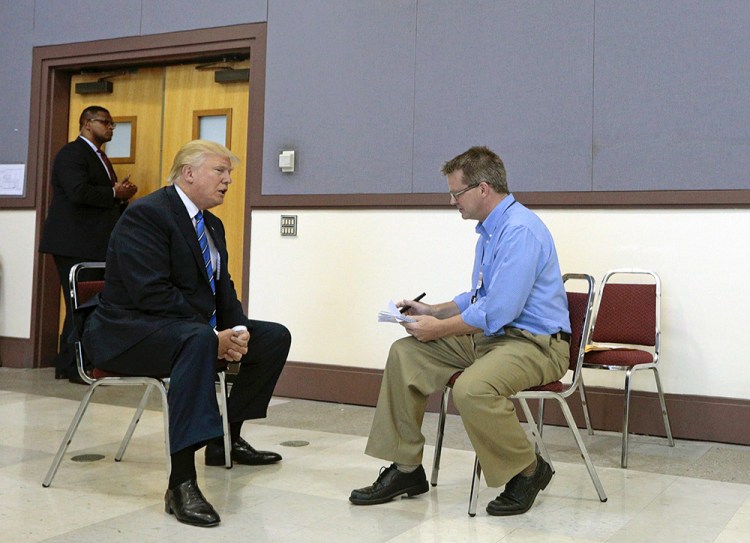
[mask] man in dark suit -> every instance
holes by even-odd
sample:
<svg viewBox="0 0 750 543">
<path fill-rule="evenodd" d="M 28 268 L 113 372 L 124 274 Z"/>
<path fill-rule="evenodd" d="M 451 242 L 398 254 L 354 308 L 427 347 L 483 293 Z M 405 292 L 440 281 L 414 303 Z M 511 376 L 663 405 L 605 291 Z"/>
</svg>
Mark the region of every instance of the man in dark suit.
<svg viewBox="0 0 750 543">
<path fill-rule="evenodd" d="M 277 453 L 255 450 L 239 435 L 244 420 L 265 417 L 268 404 L 292 343 L 289 331 L 281 324 L 247 319 L 238 300 L 229 272 L 224 226 L 208 209 L 223 203 L 237 157 L 218 143 L 196 140 L 184 145 L 176 155 L 168 180 L 172 184 L 138 200 L 128 207 L 112 233 L 106 260 L 105 284 L 97 308 L 84 324 L 83 344 L 95 367 L 124 374 L 170 376 L 169 405 L 169 431 L 172 467 L 165 499 L 166 512 L 174 514 L 180 522 L 211 527 L 221 520 L 197 486 L 193 453 L 207 443 L 205 457 L 206 465 L 224 465 L 222 429 L 214 385 L 217 361 L 240 361 L 240 368 L 228 399 L 228 407 L 233 461 L 242 464 L 267 464 L 282 460 Z"/>
<path fill-rule="evenodd" d="M 59 351 L 55 360 L 56 378 L 83 383 L 78 375 L 73 351 L 67 340 L 72 329 L 70 295 L 68 279 L 70 269 L 77 263 L 84 261 L 104 261 L 111 232 L 127 202 L 137 192 L 137 187 L 129 181 L 129 176 L 119 182 L 108 159 L 101 149 L 102 145 L 111 140 L 115 126 L 109 111 L 99 106 L 88 106 L 81 114 L 79 120 L 80 134 L 77 139 L 65 145 L 56 156 L 52 172 L 53 195 L 41 238 L 39 251 L 53 255 L 66 303 L 66 315 L 60 339 Z"/>
</svg>

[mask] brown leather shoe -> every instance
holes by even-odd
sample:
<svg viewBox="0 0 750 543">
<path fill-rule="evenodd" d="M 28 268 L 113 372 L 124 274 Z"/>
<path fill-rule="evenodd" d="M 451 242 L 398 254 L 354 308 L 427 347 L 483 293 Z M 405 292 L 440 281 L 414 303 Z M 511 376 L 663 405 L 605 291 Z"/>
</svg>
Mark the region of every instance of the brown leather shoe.
<svg viewBox="0 0 750 543">
<path fill-rule="evenodd" d="M 537 454 L 537 466 L 533 475 L 529 476 L 517 475 L 506 483 L 504 491 L 495 499 L 488 503 L 486 510 L 489 514 L 495 516 L 506 516 L 522 514 L 529 510 L 534 502 L 538 492 L 545 489 L 553 476 L 553 472 L 550 466 L 541 456 Z"/>
<path fill-rule="evenodd" d="M 165 512 L 169 514 L 174 514 L 178 521 L 187 524 L 196 526 L 207 527 L 218 525 L 220 522 L 220 516 L 202 494 L 195 479 L 184 481 L 174 489 L 167 489 L 165 496 Z"/>
</svg>

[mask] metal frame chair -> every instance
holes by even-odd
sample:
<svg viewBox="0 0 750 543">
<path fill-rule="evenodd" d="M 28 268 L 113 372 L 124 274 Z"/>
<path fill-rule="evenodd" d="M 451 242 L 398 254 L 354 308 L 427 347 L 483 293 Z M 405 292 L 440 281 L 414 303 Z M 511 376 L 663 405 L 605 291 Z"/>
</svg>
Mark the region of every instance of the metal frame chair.
<svg viewBox="0 0 750 543">
<path fill-rule="evenodd" d="M 551 459 L 542 439 L 543 402 L 548 399 L 557 401 L 560 406 L 580 452 L 601 502 L 607 502 L 607 497 L 567 403 L 567 398 L 578 390 L 584 400 L 581 376 L 581 370 L 590 328 L 594 297 L 594 279 L 588 274 L 567 274 L 563 276 L 564 283 L 570 280 L 584 280 L 586 285 L 586 292 L 566 292 L 569 306 L 572 331 L 570 346 L 570 362 L 569 369 L 572 373 L 572 381 L 568 384 L 558 381 L 519 392 L 512 397 L 518 400 L 524 412 L 533 438 L 539 451 L 548 463 L 552 466 Z M 432 487 L 437 484 L 448 402 L 452 386 L 462 373 L 456 371 L 444 388 L 441 403 L 431 481 Z M 476 513 L 481 473 L 481 466 L 477 457 L 475 457 L 468 512 L 473 517 Z M 539 400 L 539 420 L 536 424 L 527 403 L 529 399 Z"/>
<path fill-rule="evenodd" d="M 151 390 L 159 391 L 163 409 L 164 437 L 166 453 L 167 477 L 171 470 L 167 392 L 169 385 L 169 377 L 127 376 L 94 369 L 91 375 L 85 370 L 85 355 L 80 340 L 74 344 L 79 375 L 89 385 L 61 443 L 43 482 L 44 487 L 50 486 L 78 427 L 95 392 L 99 387 L 114 386 L 144 386 L 145 390 L 114 459 L 118 462 L 122 460 L 127 447 L 146 406 Z M 69 279 L 72 311 L 77 311 L 80 306 L 103 289 L 105 262 L 83 262 L 75 265 L 71 270 Z M 225 369 L 219 369 L 217 373 L 219 389 L 218 401 L 223 423 L 225 454 L 225 467 L 231 469 L 231 449 L 227 411 Z M 77 332 L 80 339 L 82 323 L 76 322 Z M 87 277 L 93 274 L 98 277 L 94 280 Z"/>
<path fill-rule="evenodd" d="M 661 280 L 655 272 L 643 269 L 623 268 L 608 271 L 602 279 L 590 337 L 583 363 L 583 368 L 625 371 L 621 464 L 622 468 L 627 468 L 630 405 L 631 401 L 631 375 L 637 370 L 649 369 L 653 371 L 668 443 L 671 448 L 674 444 L 658 368 L 660 349 Z M 610 281 L 616 276 L 620 279 L 624 276 L 636 276 L 649 279 L 650 283 L 615 283 Z M 583 407 L 588 419 L 588 406 L 584 399 Z M 591 427 L 588 433 L 593 434 Z"/>
</svg>

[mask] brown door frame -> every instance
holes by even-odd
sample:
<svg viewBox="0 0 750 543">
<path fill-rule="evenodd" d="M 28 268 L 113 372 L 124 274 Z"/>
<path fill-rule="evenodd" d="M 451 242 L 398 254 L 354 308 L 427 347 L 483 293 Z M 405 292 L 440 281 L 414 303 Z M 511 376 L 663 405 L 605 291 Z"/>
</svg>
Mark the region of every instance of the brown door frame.
<svg viewBox="0 0 750 543">
<path fill-rule="evenodd" d="M 53 154 L 67 142 L 71 75 L 85 68 L 105 68 L 109 66 L 132 66 L 193 61 L 222 54 L 241 53 L 250 54 L 250 97 L 246 178 L 246 211 L 253 195 L 260 193 L 262 168 L 266 46 L 266 22 L 217 28 L 40 47 L 33 49 L 28 166 L 28 195 L 34 203 L 36 214 L 35 247 L 38 243 L 51 192 L 48 182 Z M 13 343 L 13 360 L 3 360 L 4 365 L 30 368 L 50 365 L 56 352 L 59 321 L 59 281 L 51 256 L 36 253 L 34 262 L 30 340 Z M 244 228 L 244 256 L 243 273 L 246 283 L 249 276 L 250 214 L 246 212 Z M 244 289 L 242 304 L 247 307 L 248 289 Z"/>
</svg>

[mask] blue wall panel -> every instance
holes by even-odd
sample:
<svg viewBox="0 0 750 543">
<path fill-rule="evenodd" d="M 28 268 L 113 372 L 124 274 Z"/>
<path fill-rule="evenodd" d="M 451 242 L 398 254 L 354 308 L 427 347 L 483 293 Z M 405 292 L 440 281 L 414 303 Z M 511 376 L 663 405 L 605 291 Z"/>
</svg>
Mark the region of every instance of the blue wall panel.
<svg viewBox="0 0 750 543">
<path fill-rule="evenodd" d="M 445 191 L 440 164 L 473 144 L 488 144 L 505 158 L 512 191 L 577 191 L 717 189 L 747 189 L 750 166 L 750 3 L 746 0 L 568 0 L 564 1 L 478 0 L 463 2 L 432 0 L 66 0 L 29 0 L 0 4 L 0 40 L 4 61 L 0 84 L 4 107 L 0 110 L 1 162 L 24 162 L 27 156 L 30 76 L 33 46 L 87 41 L 263 21 L 268 22 L 263 179 L 264 194 L 404 193 Z M 277 167 L 277 151 L 287 147 L 298 149 L 298 173 L 284 176 Z"/>
<path fill-rule="evenodd" d="M 2 51 L 2 72 L 0 72 L 0 95 L 2 102 L 0 109 L 0 163 L 26 163 L 29 132 L 29 97 L 31 78 L 33 24 L 34 7 L 32 3 L 3 1 L 0 5 L 0 51 Z"/>
<path fill-rule="evenodd" d="M 510 188 L 515 191 L 591 190 L 591 138 L 593 30 L 593 1 L 554 2 L 486 1 L 469 3 L 453 2 L 420 1 L 418 23 L 414 176 L 415 192 L 447 190 L 439 170 L 444 162 L 473 145 L 488 145 L 505 160 Z"/>
<path fill-rule="evenodd" d="M 225 26 L 266 21 L 267 7 L 267 0 L 143 0 L 142 34 L 151 34 Z"/>
<path fill-rule="evenodd" d="M 308 194 L 410 192 L 412 175 L 413 94 L 416 1 L 352 2 L 348 0 L 317 2 L 274 0 L 269 2 L 263 181 L 263 194 Z M 283 148 L 295 148 L 298 152 L 298 172 L 283 175 L 278 168 L 278 152 Z"/>
<path fill-rule="evenodd" d="M 746 189 L 750 187 L 750 99 L 750 3 L 746 0 L 723 0 L 716 2 L 693 0 L 671 2 L 600 0 L 596 5 L 595 109 L 594 114 L 594 190 L 629 190 Z"/>
<path fill-rule="evenodd" d="M 130 36 L 138 36 L 141 32 L 141 0 L 35 0 L 34 45 L 46 45 L 81 42 Z"/>
</svg>

